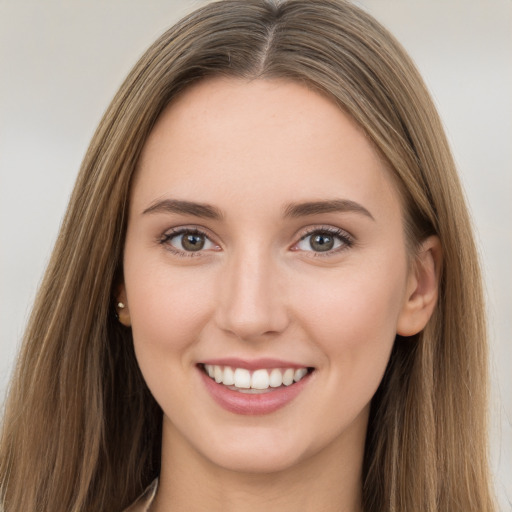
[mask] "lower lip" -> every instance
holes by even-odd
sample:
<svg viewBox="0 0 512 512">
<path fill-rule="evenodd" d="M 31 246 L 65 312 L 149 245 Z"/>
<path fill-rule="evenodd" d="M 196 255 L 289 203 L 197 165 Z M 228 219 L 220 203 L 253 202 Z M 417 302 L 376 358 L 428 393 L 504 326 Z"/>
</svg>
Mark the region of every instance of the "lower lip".
<svg viewBox="0 0 512 512">
<path fill-rule="evenodd" d="M 256 394 L 250 394 L 237 391 L 230 389 L 222 384 L 219 384 L 207 375 L 202 369 L 198 369 L 205 385 L 208 391 L 217 404 L 228 411 L 236 414 L 245 415 L 262 415 L 271 413 L 285 406 L 293 400 L 304 388 L 309 380 L 311 374 L 309 373 L 299 381 L 289 386 L 284 386 L 277 388 L 270 388 L 270 391 Z"/>
</svg>

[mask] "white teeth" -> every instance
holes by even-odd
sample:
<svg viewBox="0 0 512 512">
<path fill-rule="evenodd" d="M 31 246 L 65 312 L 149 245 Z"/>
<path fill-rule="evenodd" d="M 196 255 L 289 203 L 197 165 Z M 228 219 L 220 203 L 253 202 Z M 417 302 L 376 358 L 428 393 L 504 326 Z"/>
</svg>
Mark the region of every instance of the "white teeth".
<svg viewBox="0 0 512 512">
<path fill-rule="evenodd" d="M 277 388 L 283 386 L 289 386 L 295 382 L 300 381 L 308 372 L 307 368 L 285 368 L 287 369 L 274 368 L 270 370 L 264 369 L 259 369 L 252 372 L 244 368 L 232 368 L 228 366 L 213 365 L 205 364 L 204 368 L 207 374 L 218 383 L 246 392 L 256 392 L 273 388 Z"/>
<path fill-rule="evenodd" d="M 286 386 L 288 386 L 292 384 L 293 383 L 294 375 L 294 370 L 290 368 L 289 368 L 287 369 L 286 369 L 283 375 L 283 384 Z"/>
<path fill-rule="evenodd" d="M 307 369 L 305 368 L 301 368 L 294 371 L 294 381 L 297 382 L 301 380 L 307 373 Z"/>
<path fill-rule="evenodd" d="M 251 388 L 256 389 L 263 390 L 269 388 L 269 375 L 266 369 L 260 369 L 262 370 L 257 370 L 252 374 L 251 383 Z"/>
<path fill-rule="evenodd" d="M 281 386 L 283 382 L 282 373 L 279 369 L 276 368 L 271 371 L 269 378 L 269 383 L 270 387 L 274 388 L 279 387 Z"/>
<path fill-rule="evenodd" d="M 249 370 L 241 368 L 237 368 L 234 372 L 234 383 L 235 387 L 249 389 L 251 386 L 251 376 Z"/>
<path fill-rule="evenodd" d="M 224 376 L 222 381 L 224 385 L 233 385 L 235 384 L 234 373 L 231 367 L 225 367 L 224 370 Z"/>
</svg>

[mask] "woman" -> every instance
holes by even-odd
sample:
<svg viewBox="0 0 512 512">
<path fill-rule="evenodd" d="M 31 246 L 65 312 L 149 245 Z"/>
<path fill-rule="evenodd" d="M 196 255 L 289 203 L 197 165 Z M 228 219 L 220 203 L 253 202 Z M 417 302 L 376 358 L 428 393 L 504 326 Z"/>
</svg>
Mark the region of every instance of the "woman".
<svg viewBox="0 0 512 512">
<path fill-rule="evenodd" d="M 464 200 L 439 119 L 419 75 L 397 42 L 368 15 L 344 1 L 222 1 L 198 10 L 164 34 L 139 61 L 110 106 L 89 148 L 51 261 L 33 311 L 5 415 L 0 456 L 3 510 L 124 510 L 150 485 L 131 510 L 171 510 L 236 509 L 492 511 L 486 456 L 486 349 L 482 294 L 477 259 Z"/>
</svg>

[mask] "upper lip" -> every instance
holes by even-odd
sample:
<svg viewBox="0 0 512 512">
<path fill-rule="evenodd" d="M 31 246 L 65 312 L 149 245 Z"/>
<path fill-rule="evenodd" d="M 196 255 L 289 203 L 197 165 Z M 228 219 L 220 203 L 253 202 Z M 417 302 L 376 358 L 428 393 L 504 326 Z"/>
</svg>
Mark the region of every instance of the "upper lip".
<svg viewBox="0 0 512 512">
<path fill-rule="evenodd" d="M 235 368 L 243 368 L 249 370 L 281 368 L 292 368 L 296 369 L 301 368 L 308 368 L 309 366 L 304 364 L 293 362 L 272 358 L 245 359 L 235 358 L 215 358 L 201 361 L 199 364 L 206 365 L 229 366 Z"/>
</svg>

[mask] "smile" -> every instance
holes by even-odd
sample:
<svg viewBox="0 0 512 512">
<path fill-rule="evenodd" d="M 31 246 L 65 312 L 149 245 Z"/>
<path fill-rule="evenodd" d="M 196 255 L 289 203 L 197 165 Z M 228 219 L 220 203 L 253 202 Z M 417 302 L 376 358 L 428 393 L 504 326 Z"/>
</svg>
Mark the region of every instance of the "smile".
<svg viewBox="0 0 512 512">
<path fill-rule="evenodd" d="M 301 393 L 311 380 L 315 368 L 298 366 L 292 367 L 286 364 L 273 362 L 266 364 L 261 360 L 258 365 L 256 362 L 242 364 L 246 367 L 236 364 L 236 360 L 230 361 L 225 360 L 216 364 L 214 362 L 202 363 L 197 365 L 201 378 L 208 393 L 218 405 L 231 413 L 239 415 L 262 415 L 272 413 L 290 404 Z"/>
<path fill-rule="evenodd" d="M 289 386 L 299 381 L 308 374 L 309 370 L 305 367 L 301 368 L 284 368 L 258 369 L 251 371 L 245 368 L 233 368 L 230 366 L 225 366 L 206 364 L 203 367 L 208 376 L 219 384 L 222 384 L 230 389 L 244 393 L 256 393 L 271 390 L 285 386 Z"/>
</svg>

